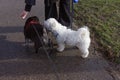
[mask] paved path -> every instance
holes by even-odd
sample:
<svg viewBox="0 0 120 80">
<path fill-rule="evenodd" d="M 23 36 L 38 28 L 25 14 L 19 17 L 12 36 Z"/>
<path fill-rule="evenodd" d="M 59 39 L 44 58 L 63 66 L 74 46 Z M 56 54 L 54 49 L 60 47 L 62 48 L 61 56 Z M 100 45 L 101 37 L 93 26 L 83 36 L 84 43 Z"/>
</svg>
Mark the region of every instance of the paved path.
<svg viewBox="0 0 120 80">
<path fill-rule="evenodd" d="M 56 77 L 54 70 L 52 67 L 52 63 L 48 60 L 47 56 L 43 53 L 36 54 L 34 53 L 32 47 L 30 51 L 26 51 L 24 44 L 23 27 L 25 20 L 21 20 L 20 17 L 19 18 L 21 12 L 24 8 L 24 0 L 0 0 L 0 80 L 58 80 Z M 90 51 L 90 55 L 87 59 L 83 59 L 81 58 L 78 50 L 76 49 L 67 48 L 63 53 L 58 53 L 54 56 L 52 56 L 52 58 L 57 68 L 57 69 L 59 80 L 120 80 L 120 77 L 113 72 L 115 71 L 111 71 L 111 68 L 106 60 L 103 59 L 99 53 L 94 52 L 94 49 L 91 45 Z M 35 15 L 39 17 L 41 22 L 43 22 L 44 18 L 44 5 L 43 0 L 37 0 L 37 5 L 33 7 L 30 15 Z"/>
</svg>

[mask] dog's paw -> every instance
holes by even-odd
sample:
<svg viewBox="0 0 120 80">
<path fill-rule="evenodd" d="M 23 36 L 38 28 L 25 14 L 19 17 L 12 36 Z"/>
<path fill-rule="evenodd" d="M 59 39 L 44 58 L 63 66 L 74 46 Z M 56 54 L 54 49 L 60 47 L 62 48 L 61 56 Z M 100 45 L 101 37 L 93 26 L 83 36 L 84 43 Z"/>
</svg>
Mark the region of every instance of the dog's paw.
<svg viewBox="0 0 120 80">
<path fill-rule="evenodd" d="M 85 53 L 81 55 L 83 59 L 84 58 L 87 58 L 89 54 L 89 52 Z"/>
<path fill-rule="evenodd" d="M 60 48 L 57 48 L 57 51 L 61 52 L 65 49 Z"/>
</svg>

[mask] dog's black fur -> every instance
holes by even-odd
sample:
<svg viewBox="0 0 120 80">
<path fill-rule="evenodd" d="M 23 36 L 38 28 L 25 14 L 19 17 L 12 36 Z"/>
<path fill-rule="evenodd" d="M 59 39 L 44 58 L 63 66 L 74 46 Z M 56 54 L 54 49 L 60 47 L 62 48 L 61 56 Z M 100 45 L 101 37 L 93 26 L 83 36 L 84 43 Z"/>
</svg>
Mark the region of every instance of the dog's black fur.
<svg viewBox="0 0 120 80">
<path fill-rule="evenodd" d="M 34 16 L 33 16 L 31 17 L 30 17 L 26 20 L 24 28 L 24 32 L 25 40 L 28 39 L 30 39 L 33 43 L 34 41 L 35 52 L 38 53 L 39 46 L 40 48 L 42 46 L 41 42 L 43 39 L 42 40 L 44 30 L 43 29 L 43 25 L 40 24 L 38 17 Z M 37 35 L 37 33 L 38 33 L 38 34 Z"/>
</svg>

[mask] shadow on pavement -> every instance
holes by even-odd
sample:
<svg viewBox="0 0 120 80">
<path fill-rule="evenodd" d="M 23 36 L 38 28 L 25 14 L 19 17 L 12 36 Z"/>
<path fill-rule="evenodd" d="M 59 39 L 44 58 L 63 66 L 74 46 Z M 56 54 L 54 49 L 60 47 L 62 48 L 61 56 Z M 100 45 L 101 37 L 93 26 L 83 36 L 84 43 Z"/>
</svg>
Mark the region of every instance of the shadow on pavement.
<svg viewBox="0 0 120 80">
<path fill-rule="evenodd" d="M 4 27 L 0 26 L 0 34 L 3 33 L 12 33 L 19 32 L 23 32 L 23 26 L 12 26 L 14 27 L 10 26 L 7 27 L 5 25 Z"/>
<path fill-rule="evenodd" d="M 11 76 L 28 75 L 45 74 L 54 74 L 53 67 L 52 67 L 53 65 L 49 60 L 44 52 L 41 51 L 37 54 L 33 52 L 32 47 L 30 52 L 26 52 L 25 46 L 23 44 L 25 43 L 23 42 L 10 41 L 5 38 L 7 37 L 6 35 L 2 35 L 0 34 L 0 76 Z M 101 65 L 105 64 L 100 58 L 96 57 L 89 56 L 87 59 L 83 59 L 78 55 L 74 55 L 75 51 L 74 49 L 73 51 L 68 49 L 67 51 L 68 51 L 67 55 L 64 56 L 65 53 L 66 55 L 66 51 L 65 51 L 62 53 L 58 53 L 54 55 L 51 55 L 51 57 L 53 60 L 58 70 L 58 73 L 67 73 L 82 72 L 86 72 L 97 71 L 102 70 L 104 66 Z M 21 27 L 14 27 L 10 28 L 6 27 L 7 28 L 0 28 L 0 33 L 10 33 L 22 32 L 22 31 Z M 73 54 L 73 56 L 68 54 L 71 53 Z M 8 29 L 8 31 L 4 31 L 7 29 Z M 60 55 L 61 54 L 63 55 Z"/>
</svg>

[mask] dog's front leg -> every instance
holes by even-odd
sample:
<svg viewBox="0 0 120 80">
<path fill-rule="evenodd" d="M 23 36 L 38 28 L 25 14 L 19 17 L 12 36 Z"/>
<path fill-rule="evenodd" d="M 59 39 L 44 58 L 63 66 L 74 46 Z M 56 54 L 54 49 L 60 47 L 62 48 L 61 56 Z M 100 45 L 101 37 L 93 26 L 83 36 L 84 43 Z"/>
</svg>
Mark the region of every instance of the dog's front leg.
<svg viewBox="0 0 120 80">
<path fill-rule="evenodd" d="M 25 38 L 25 46 L 28 47 L 29 47 L 30 40 L 27 38 Z"/>
<path fill-rule="evenodd" d="M 46 29 L 44 27 L 43 32 L 43 40 L 46 45 L 48 42 L 48 37 Z"/>
<path fill-rule="evenodd" d="M 77 46 L 81 52 L 82 59 L 83 58 L 87 58 L 89 54 L 88 48 L 87 48 L 83 46 L 79 46 L 81 45 Z"/>
<path fill-rule="evenodd" d="M 63 43 L 59 43 L 58 46 L 57 50 L 60 52 L 62 52 L 64 50 L 65 46 L 65 44 Z"/>
</svg>

